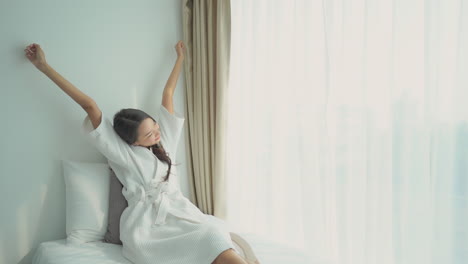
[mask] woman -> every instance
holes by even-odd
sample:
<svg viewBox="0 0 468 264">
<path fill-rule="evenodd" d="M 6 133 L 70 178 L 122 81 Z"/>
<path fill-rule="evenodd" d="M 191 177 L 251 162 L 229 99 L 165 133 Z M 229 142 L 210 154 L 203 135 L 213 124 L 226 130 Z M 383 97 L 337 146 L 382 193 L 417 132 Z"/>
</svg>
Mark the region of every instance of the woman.
<svg viewBox="0 0 468 264">
<path fill-rule="evenodd" d="M 122 109 L 113 117 L 113 126 L 106 112 L 102 112 L 95 101 L 65 79 L 46 62 L 45 55 L 40 45 L 34 43 L 26 47 L 25 54 L 34 66 L 47 76 L 87 112 L 87 116 L 82 124 L 86 136 L 107 159 L 110 166 L 124 186 L 123 193 L 129 204 L 121 216 L 120 235 L 123 245 L 122 254 L 134 264 L 152 263 L 173 264 L 205 264 L 209 263 L 238 264 L 250 263 L 237 254 L 228 232 L 223 221 L 213 216 L 204 214 L 186 198 L 182 194 L 174 182 L 175 175 L 171 172 L 177 146 L 185 119 L 179 114 L 174 112 L 173 103 L 173 96 L 184 58 L 185 47 L 181 40 L 176 45 L 177 59 L 163 92 L 159 123 L 147 113 L 137 109 Z"/>
</svg>

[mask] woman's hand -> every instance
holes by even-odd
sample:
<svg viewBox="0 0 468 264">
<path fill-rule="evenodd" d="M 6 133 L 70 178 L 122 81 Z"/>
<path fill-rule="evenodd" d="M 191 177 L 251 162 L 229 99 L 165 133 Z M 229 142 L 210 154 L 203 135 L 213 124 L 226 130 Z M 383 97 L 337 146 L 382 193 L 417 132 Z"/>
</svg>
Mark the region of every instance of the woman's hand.
<svg viewBox="0 0 468 264">
<path fill-rule="evenodd" d="M 39 44 L 33 43 L 28 46 L 24 49 L 26 57 L 30 60 L 33 65 L 41 71 L 46 68 L 47 64 L 45 57 L 45 55 L 42 49 Z"/>
<path fill-rule="evenodd" d="M 185 45 L 184 45 L 183 41 L 179 41 L 175 46 L 176 52 L 177 52 L 177 56 L 180 58 L 184 58 L 185 49 Z"/>
</svg>

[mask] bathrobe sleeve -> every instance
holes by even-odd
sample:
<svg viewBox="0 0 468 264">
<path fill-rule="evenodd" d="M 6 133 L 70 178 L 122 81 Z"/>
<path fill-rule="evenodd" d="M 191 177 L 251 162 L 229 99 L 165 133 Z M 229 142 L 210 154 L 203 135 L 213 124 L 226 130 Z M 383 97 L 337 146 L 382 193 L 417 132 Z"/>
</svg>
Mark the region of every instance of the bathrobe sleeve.
<svg viewBox="0 0 468 264">
<path fill-rule="evenodd" d="M 111 122 L 104 112 L 102 112 L 101 122 L 95 130 L 88 115 L 83 121 L 81 131 L 86 136 L 87 140 L 97 148 L 108 160 L 125 167 L 128 163 L 128 159 L 129 155 L 130 147 L 115 131 Z"/>
<path fill-rule="evenodd" d="M 169 113 L 167 109 L 161 104 L 160 107 L 160 112 L 159 119 L 161 135 L 161 141 L 164 148 L 168 154 L 171 158 L 171 159 L 175 160 L 175 156 L 178 144 L 181 136 L 184 123 L 185 119 L 182 115 L 175 111 L 174 114 Z"/>
</svg>

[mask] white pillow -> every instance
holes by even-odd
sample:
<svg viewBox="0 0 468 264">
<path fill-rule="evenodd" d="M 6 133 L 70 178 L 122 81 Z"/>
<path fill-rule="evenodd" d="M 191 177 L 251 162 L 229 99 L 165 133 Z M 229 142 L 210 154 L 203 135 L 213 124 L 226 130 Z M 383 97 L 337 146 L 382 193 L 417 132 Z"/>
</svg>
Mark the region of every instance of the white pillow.
<svg viewBox="0 0 468 264">
<path fill-rule="evenodd" d="M 66 225 L 67 243 L 76 244 L 103 240 L 107 228 L 108 216 L 108 201 L 110 178 L 110 172 L 108 164 L 102 163 L 87 163 L 62 160 L 66 190 Z"/>
</svg>

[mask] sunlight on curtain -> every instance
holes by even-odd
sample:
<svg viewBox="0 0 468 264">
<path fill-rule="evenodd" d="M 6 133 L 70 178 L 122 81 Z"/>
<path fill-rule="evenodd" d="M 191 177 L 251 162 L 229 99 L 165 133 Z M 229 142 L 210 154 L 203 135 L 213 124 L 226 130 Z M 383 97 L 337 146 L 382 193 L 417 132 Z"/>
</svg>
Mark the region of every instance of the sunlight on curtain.
<svg viewBox="0 0 468 264">
<path fill-rule="evenodd" d="M 460 1 L 413 0 L 291 1 L 263 1 L 232 0 L 232 31 L 229 102 L 227 171 L 228 187 L 228 223 L 235 228 L 265 236 L 287 245 L 303 249 L 314 258 L 324 258 L 339 264 L 467 263 L 468 255 L 468 79 L 468 5 Z"/>
</svg>

